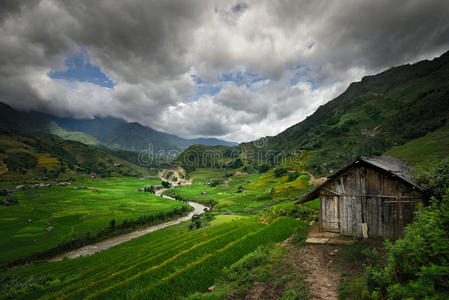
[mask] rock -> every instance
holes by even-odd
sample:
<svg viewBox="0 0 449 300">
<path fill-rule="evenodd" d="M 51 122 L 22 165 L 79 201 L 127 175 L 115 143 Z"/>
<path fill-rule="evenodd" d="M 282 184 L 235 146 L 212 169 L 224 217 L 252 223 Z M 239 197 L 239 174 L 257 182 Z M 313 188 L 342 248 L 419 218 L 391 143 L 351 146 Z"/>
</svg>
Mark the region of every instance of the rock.
<svg viewBox="0 0 449 300">
<path fill-rule="evenodd" d="M 50 232 L 54 230 L 54 227 L 52 226 L 50 226 L 45 229 L 47 232 Z"/>
<path fill-rule="evenodd" d="M 17 185 L 15 189 L 18 190 L 23 190 L 25 187 L 23 185 L 19 185 L 18 187 Z"/>
<path fill-rule="evenodd" d="M 30 223 L 32 222 L 32 219 L 28 219 L 27 222 Z"/>
<path fill-rule="evenodd" d="M 307 243 L 316 244 L 323 244 L 328 243 L 329 239 L 330 238 L 315 238 L 311 237 L 313 238 L 307 238 L 305 242 Z"/>
</svg>

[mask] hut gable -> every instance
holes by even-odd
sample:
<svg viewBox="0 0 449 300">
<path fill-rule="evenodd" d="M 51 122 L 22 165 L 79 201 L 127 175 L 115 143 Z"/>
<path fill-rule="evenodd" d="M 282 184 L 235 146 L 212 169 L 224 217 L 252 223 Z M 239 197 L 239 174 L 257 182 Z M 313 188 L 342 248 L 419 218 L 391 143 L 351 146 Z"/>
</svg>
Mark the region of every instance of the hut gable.
<svg viewBox="0 0 449 300">
<path fill-rule="evenodd" d="M 425 198 L 418 185 L 409 174 L 410 167 L 404 162 L 388 156 L 383 156 L 374 158 L 360 158 L 329 176 L 328 180 L 303 197 L 299 202 L 302 203 L 320 197 L 320 226 L 323 231 L 331 231 L 352 236 L 362 236 L 392 238 L 398 238 L 402 236 L 404 226 L 412 222 L 416 205 Z"/>
</svg>

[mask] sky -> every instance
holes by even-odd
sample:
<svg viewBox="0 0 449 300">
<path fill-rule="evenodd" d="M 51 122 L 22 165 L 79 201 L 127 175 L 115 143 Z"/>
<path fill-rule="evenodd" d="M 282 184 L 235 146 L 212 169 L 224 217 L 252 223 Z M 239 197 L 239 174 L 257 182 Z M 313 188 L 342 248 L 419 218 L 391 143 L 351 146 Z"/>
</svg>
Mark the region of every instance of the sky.
<svg viewBox="0 0 449 300">
<path fill-rule="evenodd" d="M 187 138 L 214 137 L 238 142 L 254 140 L 262 136 L 275 135 L 304 119 L 320 106 L 343 92 L 351 82 L 361 80 L 363 76 L 377 73 L 393 66 L 434 58 L 449 50 L 449 6 L 446 0 L 338 0 L 288 0 L 282 1 L 262 0 L 234 1 L 182 0 L 74 1 L 38 0 L 1 0 L 0 5 L 0 100 L 18 109 L 42 111 L 60 116 L 87 118 L 98 116 L 111 116 L 138 122 L 158 130 Z"/>
</svg>

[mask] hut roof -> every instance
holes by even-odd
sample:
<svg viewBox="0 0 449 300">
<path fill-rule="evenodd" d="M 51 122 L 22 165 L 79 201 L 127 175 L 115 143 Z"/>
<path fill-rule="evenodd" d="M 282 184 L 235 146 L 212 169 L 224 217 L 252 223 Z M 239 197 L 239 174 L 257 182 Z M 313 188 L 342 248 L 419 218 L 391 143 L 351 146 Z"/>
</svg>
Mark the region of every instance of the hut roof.
<svg viewBox="0 0 449 300">
<path fill-rule="evenodd" d="M 358 164 L 363 163 L 374 167 L 390 173 L 396 176 L 403 181 L 416 188 L 422 192 L 416 180 L 411 176 L 410 172 L 411 166 L 403 161 L 387 155 L 384 155 L 372 158 L 360 157 L 355 160 L 351 163 L 335 172 L 326 178 L 327 180 L 302 197 L 297 203 L 303 203 L 314 199 L 319 196 L 319 190 L 330 181 L 337 177 L 344 172 Z"/>
</svg>

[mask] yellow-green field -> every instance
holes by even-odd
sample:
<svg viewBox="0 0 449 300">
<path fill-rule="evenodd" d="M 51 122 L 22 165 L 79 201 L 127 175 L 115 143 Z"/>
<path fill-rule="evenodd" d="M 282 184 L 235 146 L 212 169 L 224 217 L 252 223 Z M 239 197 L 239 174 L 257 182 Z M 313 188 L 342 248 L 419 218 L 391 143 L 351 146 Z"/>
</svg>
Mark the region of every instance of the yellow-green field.
<svg viewBox="0 0 449 300">
<path fill-rule="evenodd" d="M 194 180 L 192 186 L 182 186 L 165 192 L 165 194 L 170 195 L 179 199 L 199 202 L 207 205 L 214 204 L 214 211 L 231 211 L 235 213 L 243 213 L 247 214 L 256 213 L 275 204 L 280 202 L 293 201 L 301 196 L 310 188 L 309 183 L 310 176 L 301 173 L 301 164 L 297 165 L 289 162 L 279 167 L 285 169 L 285 173 L 280 176 L 275 176 L 274 168 L 263 174 L 250 174 L 230 172 L 229 170 L 201 169 L 194 171 L 188 175 Z M 223 182 L 215 186 L 208 184 L 215 181 Z M 299 177 L 293 178 L 288 178 L 293 172 Z M 243 190 L 239 191 L 241 186 Z"/>
<path fill-rule="evenodd" d="M 100 230 L 110 226 L 110 222 L 113 218 L 118 227 L 125 220 L 136 220 L 141 216 L 153 215 L 170 212 L 175 208 L 181 208 L 183 203 L 156 196 L 150 193 L 141 192 L 137 189 L 149 184 L 160 184 L 160 179 L 150 179 L 142 180 L 130 177 L 117 177 L 102 179 L 87 179 L 74 182 L 70 185 L 63 187 L 43 188 L 35 190 L 26 190 L 14 191 L 13 197 L 17 199 L 20 204 L 12 206 L 0 206 L 0 264 L 54 247 L 61 243 L 72 240 L 85 235 L 89 232 L 93 236 Z M 74 189 L 74 187 L 87 187 L 88 189 Z M 50 227 L 54 228 L 50 231 L 46 231 Z"/>
</svg>

